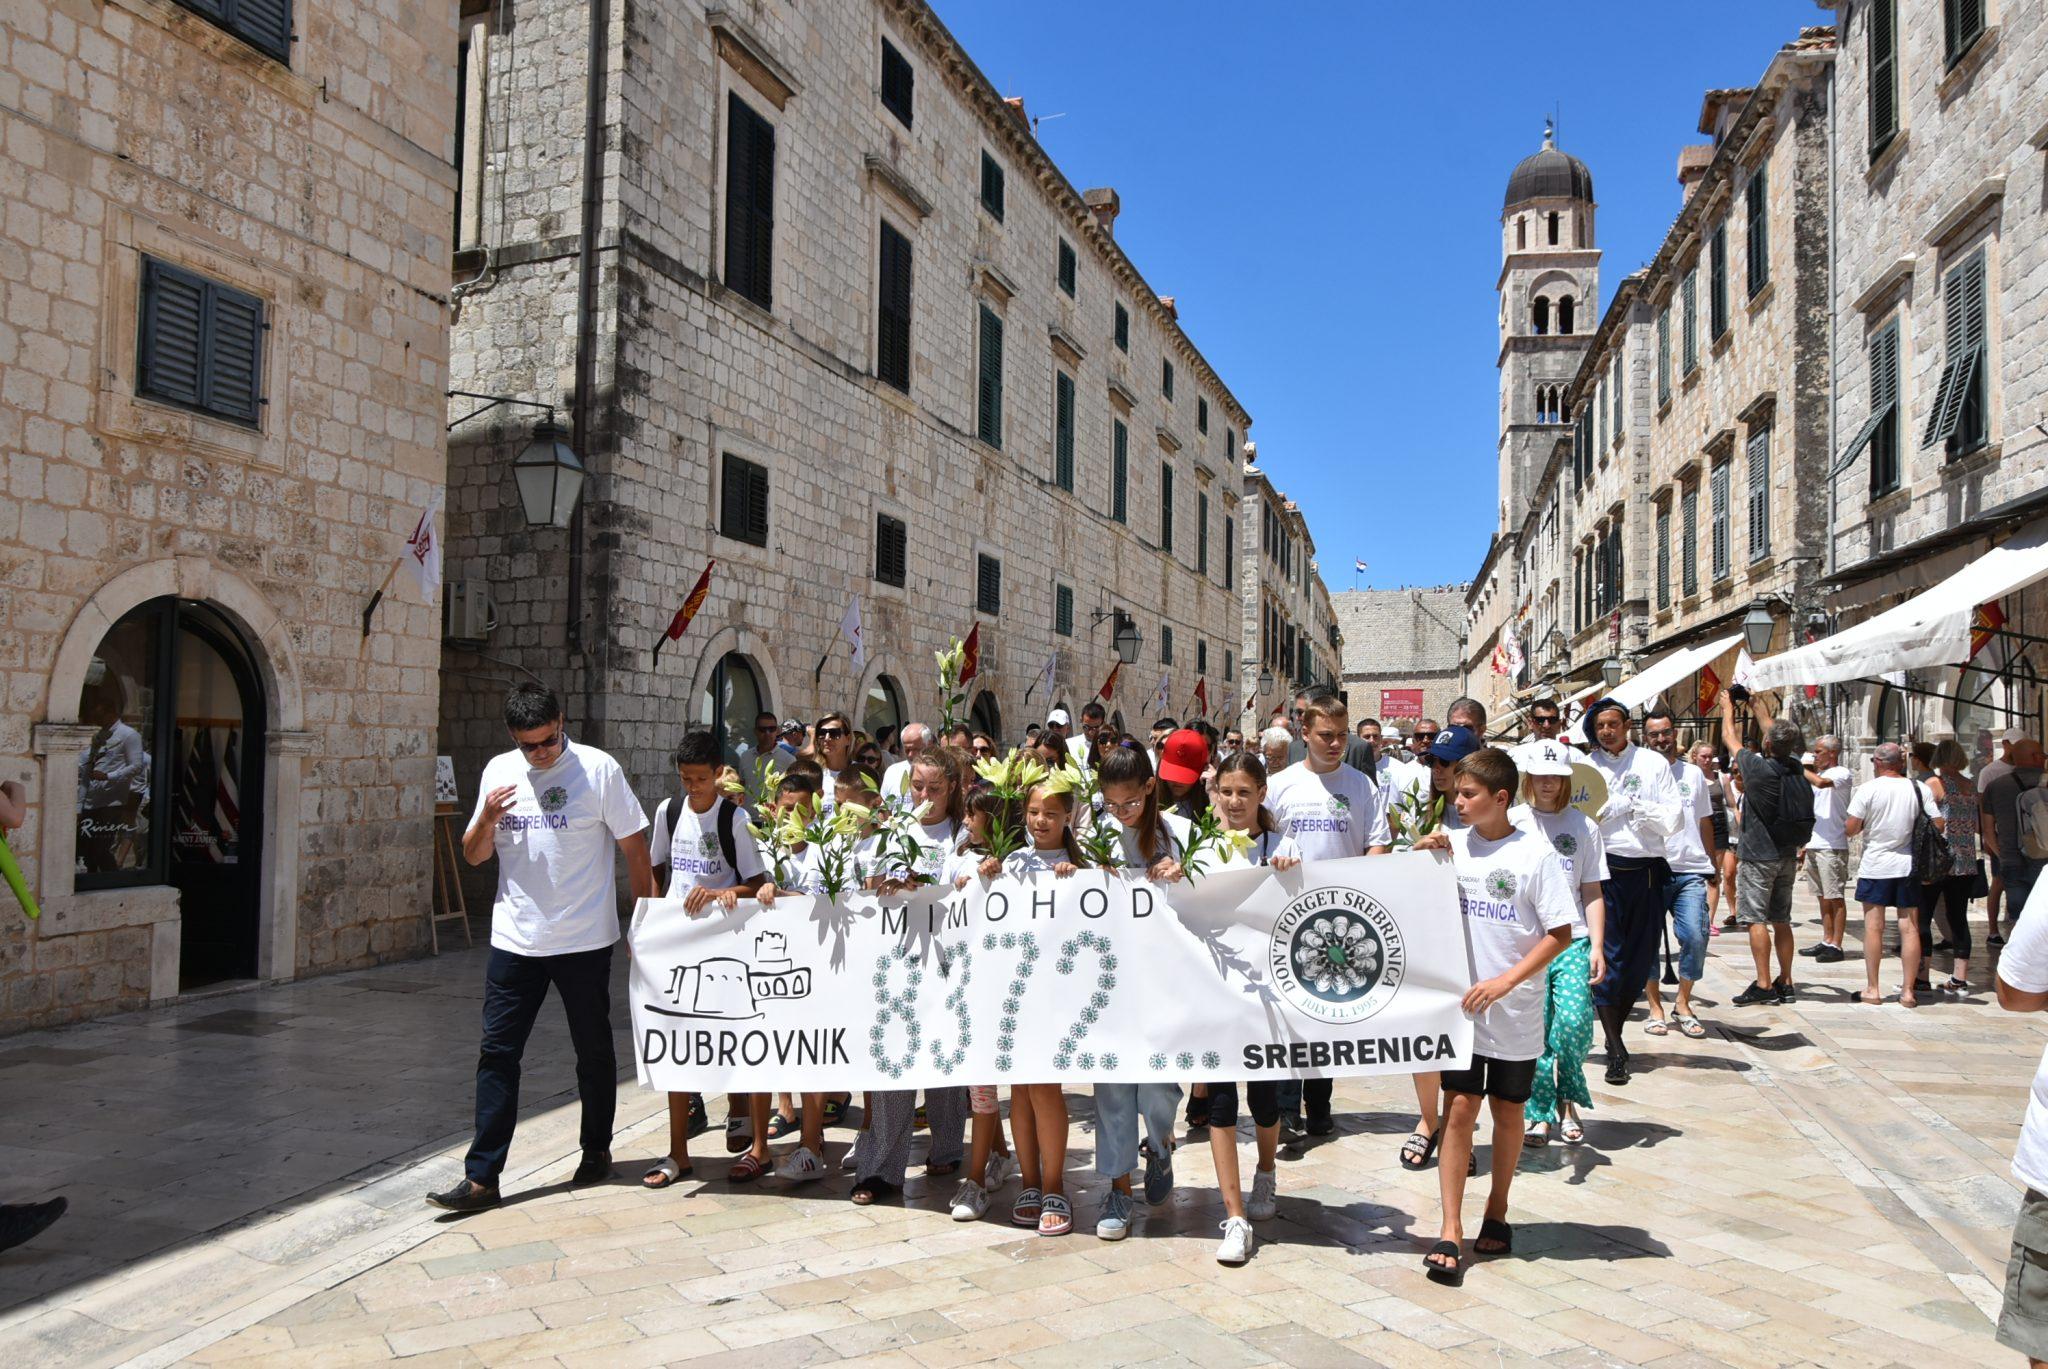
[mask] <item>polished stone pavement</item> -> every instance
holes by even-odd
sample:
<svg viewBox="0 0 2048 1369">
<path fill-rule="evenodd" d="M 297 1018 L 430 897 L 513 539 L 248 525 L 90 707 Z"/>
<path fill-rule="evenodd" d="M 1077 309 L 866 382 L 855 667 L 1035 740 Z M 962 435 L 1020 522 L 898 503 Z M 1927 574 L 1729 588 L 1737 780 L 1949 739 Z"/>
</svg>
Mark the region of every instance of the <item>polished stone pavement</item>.
<svg viewBox="0 0 2048 1369">
<path fill-rule="evenodd" d="M 566 1038 L 552 1005 L 537 1029 L 505 1208 L 460 1221 L 423 1207 L 419 1194 L 453 1180 L 466 1137 L 482 968 L 481 951 L 229 995 L 0 1042 L 0 1197 L 70 1196 L 72 1212 L 43 1238 L 0 1259 L 0 1364 L 363 1362 L 645 1364 L 744 1357 L 779 1365 L 859 1358 L 917 1365 L 1189 1362 L 1207 1365 L 1473 1363 L 1826 1365 L 2015 1362 L 1989 1336 L 2017 1190 L 2005 1171 L 2048 1019 L 2000 1014 L 1987 991 L 1916 1010 L 1861 1005 L 1862 961 L 1800 966 L 1801 1000 L 1784 1008 L 1729 1007 L 1748 970 L 1743 942 L 1718 936 L 1701 996 L 1708 1039 L 1634 1037 L 1640 1074 L 1623 1090 L 1595 1083 L 1587 1145 L 1528 1153 L 1515 1186 L 1516 1256 L 1480 1264 L 1456 1291 L 1423 1280 L 1418 1256 L 1435 1231 L 1436 1174 L 1403 1172 L 1394 1155 L 1412 1117 L 1407 1079 L 1340 1081 L 1341 1135 L 1282 1158 L 1280 1210 L 1249 1267 L 1225 1270 L 1211 1259 L 1220 1214 L 1204 1145 L 1182 1149 L 1179 1190 L 1120 1246 L 1089 1235 L 1098 1203 L 1087 1095 L 1075 1092 L 1069 1191 L 1077 1195 L 1077 1232 L 1058 1241 L 1020 1235 L 995 1219 L 958 1226 L 942 1210 L 952 1182 L 913 1180 L 904 1204 L 854 1209 L 839 1178 L 796 1191 L 773 1179 L 743 1191 L 712 1180 L 649 1195 L 628 1184 L 570 1192 L 575 1116 Z M 622 1088 L 617 1151 L 624 1177 L 662 1145 L 660 1101 L 628 1083 Z M 700 1174 L 723 1174 L 722 1152 L 700 1140 Z"/>
</svg>

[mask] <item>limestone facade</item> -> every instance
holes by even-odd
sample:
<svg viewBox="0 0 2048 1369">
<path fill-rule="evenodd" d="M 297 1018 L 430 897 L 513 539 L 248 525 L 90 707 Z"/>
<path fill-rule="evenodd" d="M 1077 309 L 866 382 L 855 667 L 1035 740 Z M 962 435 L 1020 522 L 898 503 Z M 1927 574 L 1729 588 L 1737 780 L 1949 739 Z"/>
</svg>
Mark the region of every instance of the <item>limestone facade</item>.
<svg viewBox="0 0 2048 1369">
<path fill-rule="evenodd" d="M 1450 701 L 1460 693 L 1460 636 L 1466 586 L 1339 591 L 1331 595 L 1343 643 L 1343 678 L 1354 720 L 1377 716 L 1388 730 L 1406 735 L 1414 719 L 1403 712 L 1411 693 L 1420 693 L 1421 714 L 1442 723 Z M 1389 691 L 1400 691 L 1399 698 L 1389 698 Z"/>
<path fill-rule="evenodd" d="M 0 720 L 0 776 L 25 783 L 32 812 L 10 843 L 43 907 L 40 923 L 0 915 L 0 1032 L 60 1022 L 173 997 L 203 979 L 284 979 L 418 953 L 427 940 L 440 611 L 395 588 L 363 636 L 360 615 L 443 480 L 456 26 L 451 8 L 378 0 L 296 0 L 284 26 L 225 27 L 169 0 L 37 0 L 7 6 L 0 72 L 0 282 L 0 435 L 8 496 L 0 504 L 0 658 L 10 705 Z M 142 759 L 110 779 L 122 736 Z"/>
<path fill-rule="evenodd" d="M 842 708 L 870 729 L 939 715 L 932 653 L 979 625 L 982 671 L 963 710 L 1006 741 L 1057 702 L 1077 712 L 1110 675 L 1117 616 L 1128 615 L 1143 639 L 1109 706 L 1133 727 L 1162 710 L 1184 716 L 1198 681 L 1216 710 L 1239 663 L 1240 463 L 1251 419 L 1114 238 L 1115 192 L 1075 190 L 1037 141 L 1021 101 L 1006 102 L 926 5 L 909 0 L 715 6 L 534 0 L 501 32 L 491 10 L 473 19 L 465 107 L 482 160 L 452 344 L 455 387 L 555 406 L 589 471 L 576 528 L 528 528 L 507 466 L 532 423 L 514 410 L 456 428 L 451 445 L 449 575 L 487 586 L 489 633 L 447 649 L 442 723 L 464 777 L 505 744 L 497 710 L 504 685 L 532 673 L 563 690 L 577 735 L 613 750 L 650 797 L 674 784 L 666 758 L 687 723 L 719 722 L 733 744 L 750 737 L 756 708 L 806 720 Z M 586 97 L 596 56 L 594 238 L 583 236 Z M 653 646 L 709 562 L 709 595 L 683 638 L 654 657 Z M 589 246 L 588 410 L 578 417 L 578 302 Z M 839 624 L 859 598 L 866 660 L 857 670 Z"/>
<path fill-rule="evenodd" d="M 1303 512 L 1256 463 L 1243 466 L 1238 578 L 1242 610 L 1241 667 L 1234 718 L 1246 727 L 1266 726 L 1300 689 L 1341 689 L 1343 640 L 1332 601 L 1315 556 L 1315 545 Z"/>
</svg>

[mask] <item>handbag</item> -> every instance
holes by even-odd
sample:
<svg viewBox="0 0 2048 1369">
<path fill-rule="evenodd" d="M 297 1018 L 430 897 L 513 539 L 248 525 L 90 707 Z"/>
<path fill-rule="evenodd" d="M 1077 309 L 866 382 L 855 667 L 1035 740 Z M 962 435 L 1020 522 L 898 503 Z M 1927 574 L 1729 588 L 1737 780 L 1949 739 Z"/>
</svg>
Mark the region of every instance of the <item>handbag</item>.
<svg viewBox="0 0 2048 1369">
<path fill-rule="evenodd" d="M 1976 861 L 1968 898 L 1975 900 L 1989 899 L 1989 881 L 1986 868 L 1986 862 L 1981 858 Z"/>
</svg>

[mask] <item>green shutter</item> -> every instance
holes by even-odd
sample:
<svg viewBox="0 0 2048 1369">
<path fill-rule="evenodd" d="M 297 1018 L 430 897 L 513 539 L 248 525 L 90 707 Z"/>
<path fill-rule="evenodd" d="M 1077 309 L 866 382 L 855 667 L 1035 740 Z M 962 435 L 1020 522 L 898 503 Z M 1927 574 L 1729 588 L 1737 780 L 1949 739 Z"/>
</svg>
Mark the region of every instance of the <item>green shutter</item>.
<svg viewBox="0 0 2048 1369">
<path fill-rule="evenodd" d="M 985 305 L 980 307 L 980 337 L 977 406 L 977 430 L 980 440 L 1000 450 L 1002 444 L 1003 323 L 1001 318 Z"/>
<path fill-rule="evenodd" d="M 1759 165 L 1748 181 L 1746 189 L 1747 294 L 1752 298 L 1760 292 L 1769 281 L 1767 187 L 1766 175 L 1768 163 Z"/>
<path fill-rule="evenodd" d="M 1160 545 L 1162 550 L 1170 552 L 1173 547 L 1174 522 L 1173 495 L 1174 473 L 1171 467 L 1162 463 L 1161 476 Z"/>
<path fill-rule="evenodd" d="M 1129 316 L 1125 306 L 1119 302 L 1114 305 L 1113 324 L 1114 341 L 1118 349 L 1128 353 L 1129 349 Z"/>
<path fill-rule="evenodd" d="M 1681 281 L 1682 328 L 1683 352 L 1683 374 L 1689 376 L 1698 368 L 1697 285 L 1697 270 L 1688 270 Z"/>
<path fill-rule="evenodd" d="M 1208 570 L 1208 517 L 1209 503 L 1207 493 L 1198 493 L 1197 558 L 1197 572 L 1206 575 Z"/>
<path fill-rule="evenodd" d="M 1004 173 L 1002 167 L 985 148 L 981 155 L 981 171 L 980 200 L 983 207 L 1000 223 L 1004 217 Z"/>
<path fill-rule="evenodd" d="M 1729 305 L 1726 269 L 1726 220 L 1716 224 L 1710 238 L 1709 253 L 1709 281 L 1710 339 L 1718 340 L 1729 329 Z"/>
<path fill-rule="evenodd" d="M 882 42 L 881 77 L 881 100 L 885 108 L 894 114 L 906 128 L 911 128 L 913 119 L 914 71 L 900 51 L 885 38 Z"/>
<path fill-rule="evenodd" d="M 910 381 L 911 305 L 912 293 L 912 248 L 908 239 L 885 221 L 880 224 L 880 253 L 876 375 L 884 382 L 907 393 Z"/>
<path fill-rule="evenodd" d="M 1112 484 L 1110 517 L 1118 523 L 1127 523 L 1128 461 L 1128 432 L 1125 424 L 1119 420 L 1113 422 Z"/>
<path fill-rule="evenodd" d="M 1055 481 L 1060 489 L 1070 492 L 1074 489 L 1075 395 L 1075 383 L 1071 377 L 1062 372 L 1056 374 L 1055 452 Z"/>
<path fill-rule="evenodd" d="M 265 304 L 257 297 L 151 258 L 144 258 L 138 307 L 137 394 L 242 424 L 255 425 L 261 414 Z"/>
<path fill-rule="evenodd" d="M 1867 11 L 1868 155 L 1873 162 L 1889 147 L 1897 132 L 1897 73 L 1896 0 L 1872 0 Z"/>
<path fill-rule="evenodd" d="M 1669 400 L 1671 392 L 1670 312 L 1668 306 L 1660 310 L 1657 321 L 1657 398 L 1660 406 Z"/>
<path fill-rule="evenodd" d="M 1769 504 L 1770 428 L 1764 427 L 1751 435 L 1747 443 L 1748 485 L 1747 513 L 1749 558 L 1753 562 L 1768 556 L 1770 551 L 1770 513 Z"/>
<path fill-rule="evenodd" d="M 728 98 L 728 133 L 725 232 L 725 286 L 765 308 L 772 308 L 773 213 L 775 134 L 773 126 L 732 91 Z"/>
<path fill-rule="evenodd" d="M 1058 244 L 1057 265 L 1057 277 L 1059 288 L 1071 298 L 1075 296 L 1077 287 L 1077 261 L 1075 251 L 1071 244 L 1063 239 Z"/>
</svg>

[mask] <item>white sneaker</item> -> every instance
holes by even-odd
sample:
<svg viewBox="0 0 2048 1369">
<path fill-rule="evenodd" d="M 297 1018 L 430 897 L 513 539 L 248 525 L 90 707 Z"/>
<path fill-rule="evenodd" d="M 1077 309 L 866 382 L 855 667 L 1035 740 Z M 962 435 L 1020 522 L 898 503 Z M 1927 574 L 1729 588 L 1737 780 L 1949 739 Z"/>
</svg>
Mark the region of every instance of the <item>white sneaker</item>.
<svg viewBox="0 0 2048 1369">
<path fill-rule="evenodd" d="M 992 1192 L 1001 1188 L 1008 1180 L 1019 1172 L 1016 1162 L 1011 1155 L 1000 1153 L 992 1153 L 985 1170 L 983 1185 L 985 1189 Z"/>
<path fill-rule="evenodd" d="M 1117 1241 L 1127 1238 L 1133 1219 L 1134 1205 L 1132 1197 L 1113 1188 L 1106 1196 L 1104 1206 L 1098 1220 L 1095 1234 L 1101 1239 L 1107 1241 Z"/>
<path fill-rule="evenodd" d="M 824 1178 L 827 1172 L 825 1161 L 815 1152 L 806 1146 L 800 1145 L 777 1165 L 774 1171 L 777 1178 L 798 1182 L 806 1182 Z"/>
<path fill-rule="evenodd" d="M 1231 1217 L 1219 1225 L 1224 1234 L 1216 1253 L 1216 1259 L 1221 1264 L 1234 1266 L 1248 1263 L 1255 1245 L 1255 1236 L 1249 1221 L 1243 1218 Z"/>
<path fill-rule="evenodd" d="M 952 1219 L 959 1222 L 979 1221 L 985 1214 L 988 1207 L 988 1195 L 982 1186 L 971 1179 L 962 1179 L 952 1199 L 951 1212 Z"/>
<path fill-rule="evenodd" d="M 1277 1174 L 1271 1171 L 1255 1171 L 1251 1195 L 1246 1205 L 1247 1216 L 1254 1221 L 1270 1220 L 1277 1215 Z"/>
</svg>

